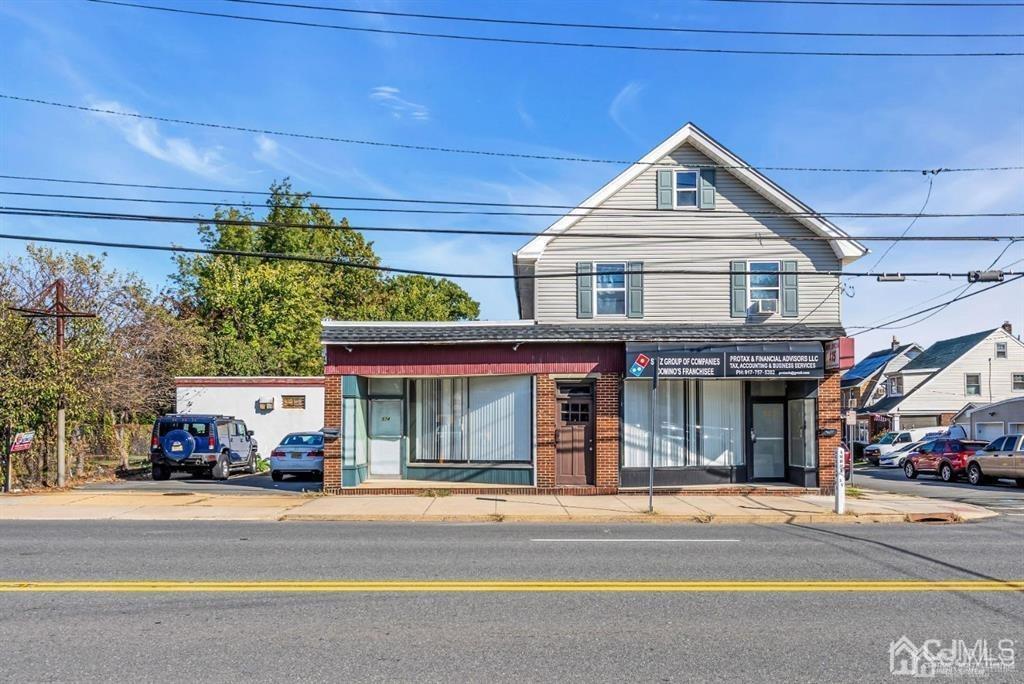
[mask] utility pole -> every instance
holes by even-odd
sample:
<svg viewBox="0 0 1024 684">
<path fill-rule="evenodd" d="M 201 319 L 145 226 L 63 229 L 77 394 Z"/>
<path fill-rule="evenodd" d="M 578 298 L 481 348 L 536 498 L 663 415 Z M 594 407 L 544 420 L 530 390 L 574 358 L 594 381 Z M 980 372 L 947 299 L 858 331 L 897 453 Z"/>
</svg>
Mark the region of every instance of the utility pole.
<svg viewBox="0 0 1024 684">
<path fill-rule="evenodd" d="M 63 278 L 58 278 L 35 298 L 36 302 L 52 298 L 52 303 L 48 306 L 35 308 L 31 307 L 11 307 L 11 310 L 29 319 L 54 319 L 56 328 L 55 343 L 59 382 L 61 386 L 58 393 L 57 414 L 57 447 L 58 487 L 66 486 L 67 470 L 65 436 L 65 398 L 63 389 L 64 381 L 64 356 L 66 321 L 71 318 L 87 318 L 96 317 L 95 313 L 89 312 L 73 311 L 65 304 L 66 286 Z"/>
</svg>

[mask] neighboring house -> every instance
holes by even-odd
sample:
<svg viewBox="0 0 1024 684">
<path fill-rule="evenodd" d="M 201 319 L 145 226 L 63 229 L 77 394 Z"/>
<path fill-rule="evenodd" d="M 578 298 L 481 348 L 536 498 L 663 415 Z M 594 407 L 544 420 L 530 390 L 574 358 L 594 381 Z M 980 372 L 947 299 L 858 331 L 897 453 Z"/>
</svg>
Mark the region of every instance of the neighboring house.
<svg viewBox="0 0 1024 684">
<path fill-rule="evenodd" d="M 1024 391 L 1021 396 L 1015 397 L 993 403 L 976 406 L 965 415 L 961 423 L 967 427 L 969 436 L 974 439 L 990 441 L 1006 434 L 1024 434 Z"/>
<path fill-rule="evenodd" d="M 886 421 L 892 430 L 950 425 L 967 404 L 982 405 L 1024 395 L 1024 344 L 1014 336 L 1009 322 L 1000 327 L 937 342 L 890 376 L 896 390 L 884 398 L 858 411 L 858 416 Z"/>
<path fill-rule="evenodd" d="M 589 493 L 647 486 L 652 458 L 656 486 L 753 482 L 786 482 L 829 490 L 834 477 L 834 453 L 841 436 L 838 369 L 825 369 L 825 345 L 850 353 L 840 321 L 840 270 L 866 252 L 863 247 L 693 125 L 686 125 L 512 255 L 520 320 L 501 322 L 324 322 L 326 424 L 339 438 L 326 444 L 325 488 L 329 491 L 370 480 L 425 480 L 474 482 L 575 493 Z"/>
<path fill-rule="evenodd" d="M 872 419 L 870 415 L 856 416 L 859 411 L 889 396 L 896 396 L 899 392 L 899 377 L 892 375 L 921 353 L 921 347 L 915 343 L 902 344 L 894 337 L 889 348 L 871 353 L 843 374 L 841 381 L 842 409 L 845 415 L 855 419 L 846 421 L 848 429 L 847 438 L 851 443 L 855 441 L 866 442 L 881 428 Z"/>
<path fill-rule="evenodd" d="M 226 415 L 244 420 L 248 429 L 252 430 L 257 441 L 259 454 L 268 459 L 271 450 L 290 432 L 318 430 L 323 426 L 324 406 L 324 377 L 272 377 L 175 377 L 176 412 Z"/>
</svg>

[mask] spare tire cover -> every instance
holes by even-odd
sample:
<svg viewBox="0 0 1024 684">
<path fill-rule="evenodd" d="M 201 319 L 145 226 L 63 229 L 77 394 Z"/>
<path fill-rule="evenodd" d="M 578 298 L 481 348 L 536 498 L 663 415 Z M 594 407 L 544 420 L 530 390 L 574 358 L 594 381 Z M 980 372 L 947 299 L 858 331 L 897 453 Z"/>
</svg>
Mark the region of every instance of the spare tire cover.
<svg viewBox="0 0 1024 684">
<path fill-rule="evenodd" d="M 175 461 L 180 461 L 191 456 L 195 450 L 196 446 L 195 439 L 188 431 L 181 429 L 176 429 L 169 432 L 162 438 L 161 443 L 163 454 L 169 459 Z"/>
</svg>

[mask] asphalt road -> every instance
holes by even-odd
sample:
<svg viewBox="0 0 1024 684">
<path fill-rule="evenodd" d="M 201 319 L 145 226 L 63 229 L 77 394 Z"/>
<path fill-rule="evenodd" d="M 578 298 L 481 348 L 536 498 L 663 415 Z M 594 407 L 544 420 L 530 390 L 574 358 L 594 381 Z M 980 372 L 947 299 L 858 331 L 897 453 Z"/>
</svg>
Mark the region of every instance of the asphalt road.
<svg viewBox="0 0 1024 684">
<path fill-rule="evenodd" d="M 983 506 L 997 511 L 1024 524 L 1024 488 L 1018 488 L 1012 480 L 1002 480 L 995 484 L 976 486 L 972 486 L 964 479 L 947 484 L 937 477 L 927 474 L 922 474 L 915 480 L 908 480 L 900 468 L 867 467 L 855 469 L 854 485 L 861 488 L 933 498 L 952 500 Z"/>
<path fill-rule="evenodd" d="M 917 644 L 926 639 L 1015 639 L 1018 671 L 999 674 L 988 681 L 1024 681 L 1024 592 L 794 592 L 704 591 L 691 593 L 599 592 L 585 589 L 552 593 L 483 592 L 249 593 L 7 593 L 0 602 L 0 666 L 7 681 L 550 681 L 878 681 L 889 676 L 889 643 L 904 634 Z M 234 523 L 1 523 L 5 549 L 0 557 L 0 579 L 13 580 L 580 580 L 999 580 L 1024 579 L 1024 527 L 1005 517 L 968 525 L 737 526 L 644 524 L 627 525 Z"/>
<path fill-rule="evenodd" d="M 90 483 L 78 487 L 87 491 L 131 491 L 164 493 L 175 492 L 242 494 L 290 493 L 317 492 L 322 490 L 322 481 L 310 475 L 286 475 L 282 481 L 274 482 L 268 472 L 255 475 L 235 474 L 224 481 L 193 477 L 186 473 L 173 473 L 171 479 L 164 481 L 154 481 L 150 478 Z"/>
</svg>

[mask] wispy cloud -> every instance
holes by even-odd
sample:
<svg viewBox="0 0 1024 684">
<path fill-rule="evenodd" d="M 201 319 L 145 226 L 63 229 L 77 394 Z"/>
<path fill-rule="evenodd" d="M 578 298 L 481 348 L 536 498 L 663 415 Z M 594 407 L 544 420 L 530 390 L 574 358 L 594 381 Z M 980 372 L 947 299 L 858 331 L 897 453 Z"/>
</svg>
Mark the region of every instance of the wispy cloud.
<svg viewBox="0 0 1024 684">
<path fill-rule="evenodd" d="M 322 164 L 269 136 L 260 134 L 254 137 L 255 147 L 252 153 L 253 158 L 283 175 L 301 181 L 310 190 L 332 189 L 338 180 L 348 187 L 361 188 L 382 196 L 393 196 L 398 194 L 392 187 L 378 181 L 351 163 L 347 163 L 341 158 L 335 159 L 329 164 Z"/>
<path fill-rule="evenodd" d="M 97 116 L 119 131 L 127 142 L 137 149 L 154 158 L 203 176 L 211 178 L 224 176 L 226 165 L 218 147 L 200 148 L 187 138 L 166 136 L 162 133 L 155 122 L 107 114 L 98 114 Z M 92 105 L 98 108 L 119 112 L 132 113 L 136 112 L 116 101 L 92 101 Z"/>
<path fill-rule="evenodd" d="M 613 99 L 609 107 L 608 114 L 612 120 L 622 131 L 635 140 L 639 139 L 624 120 L 630 109 L 635 105 L 645 88 L 644 84 L 638 81 L 631 81 L 624 86 L 616 95 Z"/>
<path fill-rule="evenodd" d="M 393 117 L 397 119 L 408 118 L 419 121 L 426 121 L 430 119 L 430 109 L 424 105 L 402 98 L 400 89 L 392 86 L 377 86 L 371 90 L 369 97 L 373 101 L 390 110 Z"/>
</svg>

